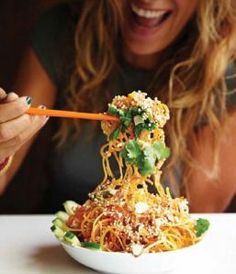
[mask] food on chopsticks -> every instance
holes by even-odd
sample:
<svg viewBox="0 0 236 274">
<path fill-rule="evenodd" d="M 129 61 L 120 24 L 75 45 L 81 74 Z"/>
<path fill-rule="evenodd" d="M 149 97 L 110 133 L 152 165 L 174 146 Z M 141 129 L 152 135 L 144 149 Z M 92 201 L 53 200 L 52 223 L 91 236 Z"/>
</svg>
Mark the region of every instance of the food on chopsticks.
<svg viewBox="0 0 236 274">
<path fill-rule="evenodd" d="M 102 121 L 102 128 L 107 138 L 107 143 L 101 147 L 101 153 L 104 172 L 104 179 L 93 192 L 89 194 L 89 198 L 82 206 L 72 201 L 64 202 L 65 212 L 58 212 L 52 229 L 58 238 L 74 246 L 79 246 L 107 251 L 126 252 L 139 256 L 140 254 L 174 250 L 192 245 L 198 242 L 209 226 L 209 222 L 204 219 L 193 220 L 190 216 L 187 201 L 184 197 L 172 198 L 169 188 L 164 189 L 160 182 L 161 172 L 161 167 L 170 154 L 170 150 L 165 144 L 165 136 L 163 128 L 169 118 L 169 112 L 168 107 L 156 98 L 153 100 L 144 93 L 140 92 L 133 92 L 125 96 L 116 96 L 108 108 L 108 114 L 117 116 L 121 119 L 119 123 L 111 121 Z M 111 166 L 111 161 L 116 162 L 115 166 Z"/>
</svg>

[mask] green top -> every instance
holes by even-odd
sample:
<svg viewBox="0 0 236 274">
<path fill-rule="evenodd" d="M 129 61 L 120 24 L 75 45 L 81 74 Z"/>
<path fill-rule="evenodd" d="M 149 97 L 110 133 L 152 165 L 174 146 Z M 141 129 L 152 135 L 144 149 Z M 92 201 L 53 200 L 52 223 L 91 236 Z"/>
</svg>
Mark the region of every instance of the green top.
<svg viewBox="0 0 236 274">
<path fill-rule="evenodd" d="M 61 207 L 62 203 L 66 200 L 72 199 L 80 203 L 87 199 L 88 192 L 92 191 L 95 187 L 103 178 L 102 164 L 99 151 L 102 144 L 106 142 L 105 137 L 100 130 L 92 142 L 87 142 L 87 129 L 76 143 L 68 142 L 61 150 L 56 150 L 52 147 L 47 165 L 49 169 L 51 193 L 52 201 L 51 210 L 56 210 Z M 58 88 L 58 95 L 57 108 L 64 104 L 64 91 L 69 78 L 73 63 L 74 43 L 73 39 L 76 19 L 78 15 L 72 12 L 70 6 L 64 4 L 54 8 L 43 15 L 36 26 L 32 39 L 32 46 L 38 58 L 48 75 Z M 140 90 L 145 91 L 145 89 L 152 78 L 152 73 L 144 70 L 137 70 L 124 63 L 122 65 L 122 73 L 119 73 L 113 87 L 114 95 L 125 94 L 135 90 Z M 229 100 L 235 103 L 235 96 Z"/>
</svg>

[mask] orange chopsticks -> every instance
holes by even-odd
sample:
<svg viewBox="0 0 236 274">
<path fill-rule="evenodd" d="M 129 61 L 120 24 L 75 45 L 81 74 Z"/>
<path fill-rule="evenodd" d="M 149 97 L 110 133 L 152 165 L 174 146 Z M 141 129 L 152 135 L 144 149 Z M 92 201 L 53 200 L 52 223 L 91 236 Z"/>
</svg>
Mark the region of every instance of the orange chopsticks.
<svg viewBox="0 0 236 274">
<path fill-rule="evenodd" d="M 114 116 L 109 115 L 100 113 L 90 113 L 78 112 L 68 111 L 58 110 L 48 109 L 34 108 L 32 107 L 27 110 L 28 115 L 29 114 L 36 115 L 43 115 L 53 117 L 58 117 L 69 118 L 80 119 L 97 120 L 101 120 L 114 121 L 119 122 L 119 118 Z"/>
</svg>

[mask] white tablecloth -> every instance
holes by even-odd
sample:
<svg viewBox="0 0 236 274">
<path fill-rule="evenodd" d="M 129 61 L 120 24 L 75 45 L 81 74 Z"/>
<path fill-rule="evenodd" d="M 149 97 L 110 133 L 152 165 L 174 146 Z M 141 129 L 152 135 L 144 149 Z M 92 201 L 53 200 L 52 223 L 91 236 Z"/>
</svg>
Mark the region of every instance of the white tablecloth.
<svg viewBox="0 0 236 274">
<path fill-rule="evenodd" d="M 87 268 L 82 266 L 67 255 L 63 249 L 54 237 L 50 230 L 51 222 L 54 216 L 44 215 L 28 215 L 10 216 L 2 215 L 0 218 L 0 273 L 3 274 L 79 274 L 91 274 L 96 272 Z M 193 257 L 184 265 L 172 272 L 174 274 L 214 274 L 236 274 L 236 214 L 198 214 L 196 217 L 208 218 L 211 223 L 210 230 L 204 239 L 205 243 L 205 247 L 204 252 L 199 253 L 197 257 Z"/>
</svg>

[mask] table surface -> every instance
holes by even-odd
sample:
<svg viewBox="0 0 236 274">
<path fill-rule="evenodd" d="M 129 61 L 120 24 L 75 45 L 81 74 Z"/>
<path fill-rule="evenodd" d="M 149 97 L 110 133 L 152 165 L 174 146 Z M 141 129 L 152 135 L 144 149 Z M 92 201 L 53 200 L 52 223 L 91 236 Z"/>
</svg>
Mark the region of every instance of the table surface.
<svg viewBox="0 0 236 274">
<path fill-rule="evenodd" d="M 0 215 L 0 273 L 3 274 L 58 274 L 95 274 L 96 272 L 81 265 L 72 259 L 64 250 L 49 229 L 53 216 L 49 215 L 22 215 L 14 216 Z M 209 231 L 204 239 L 205 243 L 205 250 L 196 257 L 191 258 L 186 264 L 173 272 L 173 274 L 183 274 L 187 273 L 196 274 L 202 273 L 203 274 L 236 274 L 236 214 L 199 214 L 192 217 L 199 217 L 208 218 L 211 224 Z"/>
</svg>

